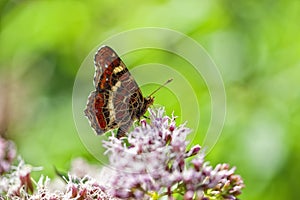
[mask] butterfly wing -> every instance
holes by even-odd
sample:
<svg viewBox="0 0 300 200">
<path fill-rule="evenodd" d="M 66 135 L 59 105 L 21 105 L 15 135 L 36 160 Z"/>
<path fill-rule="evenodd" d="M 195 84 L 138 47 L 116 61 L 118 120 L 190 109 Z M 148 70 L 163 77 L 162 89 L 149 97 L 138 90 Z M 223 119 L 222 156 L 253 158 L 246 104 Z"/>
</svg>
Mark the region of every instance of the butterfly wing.
<svg viewBox="0 0 300 200">
<path fill-rule="evenodd" d="M 133 122 L 136 110 L 143 102 L 143 96 L 136 82 L 118 55 L 108 46 L 102 46 L 95 55 L 95 72 L 94 83 L 96 90 L 91 93 L 88 99 L 87 106 L 85 110 L 85 114 L 88 118 L 92 127 L 99 135 L 116 128 L 119 128 L 118 137 L 124 134 L 132 124 Z"/>
</svg>

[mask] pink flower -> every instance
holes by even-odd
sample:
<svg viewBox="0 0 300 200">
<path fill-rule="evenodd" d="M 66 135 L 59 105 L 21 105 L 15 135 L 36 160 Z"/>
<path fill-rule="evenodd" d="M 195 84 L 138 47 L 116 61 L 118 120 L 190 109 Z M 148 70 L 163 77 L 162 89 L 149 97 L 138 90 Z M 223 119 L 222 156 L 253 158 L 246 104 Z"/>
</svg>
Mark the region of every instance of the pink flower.
<svg viewBox="0 0 300 200">
<path fill-rule="evenodd" d="M 14 143 L 11 141 L 3 139 L 5 138 L 0 137 L 0 175 L 6 172 L 10 169 L 12 161 L 13 161 L 16 156 L 16 149 Z"/>
<path fill-rule="evenodd" d="M 170 199 L 182 194 L 184 199 L 208 199 L 208 197 L 217 195 L 228 198 L 237 199 L 236 197 L 244 186 L 243 182 L 239 176 L 233 174 L 235 168 L 230 169 L 228 164 L 222 164 L 218 165 L 214 168 L 204 161 L 204 154 L 199 152 L 201 148 L 198 144 L 187 150 L 188 141 L 186 139 L 191 130 L 183 124 L 176 127 L 175 117 L 164 116 L 164 109 L 150 110 L 150 124 L 143 120 L 139 126 L 129 133 L 127 138 L 120 140 L 112 136 L 108 141 L 104 141 L 104 146 L 107 150 L 106 152 L 109 156 L 111 168 L 113 168 L 110 181 L 110 191 L 114 196 L 125 199 L 131 198 L 142 199 L 158 198 L 166 195 Z M 193 155 L 194 157 L 190 164 L 185 160 Z"/>
</svg>

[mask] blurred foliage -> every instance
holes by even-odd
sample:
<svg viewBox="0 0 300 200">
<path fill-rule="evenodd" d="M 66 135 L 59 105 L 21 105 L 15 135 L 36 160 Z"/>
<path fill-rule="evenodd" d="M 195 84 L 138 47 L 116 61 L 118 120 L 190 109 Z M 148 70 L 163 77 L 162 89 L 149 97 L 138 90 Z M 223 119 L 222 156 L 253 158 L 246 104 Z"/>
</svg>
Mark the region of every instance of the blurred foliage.
<svg viewBox="0 0 300 200">
<path fill-rule="evenodd" d="M 224 80 L 227 96 L 227 117 L 223 132 L 217 144 L 207 157 L 212 163 L 227 162 L 238 167 L 238 171 L 244 179 L 246 186 L 241 198 L 254 200 L 259 199 L 299 199 L 298 186 L 300 145 L 298 145 L 300 125 L 300 93 L 299 89 L 300 71 L 300 14 L 300 2 L 296 0 L 283 1 L 257 0 L 246 1 L 226 0 L 203 1 L 193 0 L 185 2 L 176 0 L 164 0 L 144 1 L 130 0 L 126 1 L 92 0 L 83 1 L 75 0 L 60 1 L 56 0 L 33 1 L 29 0 L 1 0 L 0 5 L 1 19 L 0 34 L 0 131 L 16 141 L 20 153 L 28 163 L 46 168 L 42 173 L 54 176 L 53 164 L 60 169 L 67 169 L 72 158 L 82 156 L 93 162 L 97 162 L 85 149 L 77 134 L 72 115 L 72 88 L 76 73 L 86 55 L 103 40 L 112 35 L 129 29 L 151 26 L 169 28 L 182 32 L 202 44 L 217 64 Z M 200 89 L 198 94 L 205 113 L 209 113 L 209 96 L 203 83 L 198 84 L 193 81 L 193 71 L 188 74 L 194 87 Z M 203 115 L 204 122 L 209 121 L 209 116 Z M 154 57 L 150 52 L 146 60 Z M 163 99 L 161 104 L 168 104 Z M 161 59 L 169 60 L 167 56 Z"/>
</svg>

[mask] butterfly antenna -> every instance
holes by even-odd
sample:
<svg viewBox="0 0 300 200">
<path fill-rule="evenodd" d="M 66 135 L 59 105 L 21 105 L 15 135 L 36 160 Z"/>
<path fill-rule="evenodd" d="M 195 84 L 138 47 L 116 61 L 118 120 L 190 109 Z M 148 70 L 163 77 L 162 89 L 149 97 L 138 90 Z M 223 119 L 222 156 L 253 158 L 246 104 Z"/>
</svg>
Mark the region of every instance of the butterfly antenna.
<svg viewBox="0 0 300 200">
<path fill-rule="evenodd" d="M 149 95 L 148 94 L 149 98 L 151 96 L 163 87 L 172 81 L 174 80 L 172 79 L 168 79 L 170 80 L 167 80 L 164 84 L 160 86 Z"/>
</svg>

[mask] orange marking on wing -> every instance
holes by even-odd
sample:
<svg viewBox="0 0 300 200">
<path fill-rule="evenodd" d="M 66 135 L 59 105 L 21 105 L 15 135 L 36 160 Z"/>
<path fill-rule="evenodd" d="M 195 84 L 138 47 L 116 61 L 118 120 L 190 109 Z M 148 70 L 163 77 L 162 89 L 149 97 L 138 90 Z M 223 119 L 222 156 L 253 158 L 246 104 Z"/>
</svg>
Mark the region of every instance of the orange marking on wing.
<svg viewBox="0 0 300 200">
<path fill-rule="evenodd" d="M 102 94 L 98 94 L 96 98 L 95 103 L 96 116 L 99 124 L 102 129 L 105 129 L 107 124 L 105 118 L 104 114 L 103 113 L 103 108 L 105 103 L 104 100 L 104 95 Z"/>
</svg>

